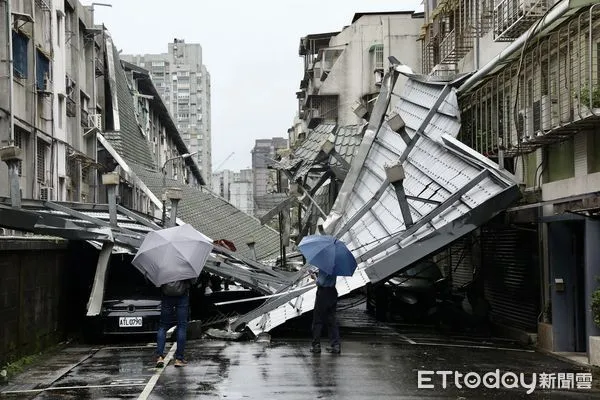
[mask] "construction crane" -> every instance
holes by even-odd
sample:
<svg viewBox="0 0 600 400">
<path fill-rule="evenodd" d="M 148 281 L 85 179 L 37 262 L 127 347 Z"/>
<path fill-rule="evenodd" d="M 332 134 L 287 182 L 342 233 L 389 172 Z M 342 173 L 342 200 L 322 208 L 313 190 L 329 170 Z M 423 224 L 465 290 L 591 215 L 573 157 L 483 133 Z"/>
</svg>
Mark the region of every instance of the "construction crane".
<svg viewBox="0 0 600 400">
<path fill-rule="evenodd" d="M 235 152 L 231 152 L 214 170 L 214 172 L 218 172 L 223 165 L 235 154 Z"/>
</svg>

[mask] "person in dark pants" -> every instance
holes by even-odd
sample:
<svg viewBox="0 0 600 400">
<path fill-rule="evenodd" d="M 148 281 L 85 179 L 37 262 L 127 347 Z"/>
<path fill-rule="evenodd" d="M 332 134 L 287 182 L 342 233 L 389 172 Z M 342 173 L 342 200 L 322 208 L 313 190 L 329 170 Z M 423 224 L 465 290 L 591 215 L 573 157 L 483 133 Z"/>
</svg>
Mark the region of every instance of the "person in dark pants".
<svg viewBox="0 0 600 400">
<path fill-rule="evenodd" d="M 338 295 L 336 287 L 336 276 L 327 274 L 323 271 L 319 271 L 316 281 L 317 287 L 317 291 L 313 313 L 312 333 L 313 335 L 311 350 L 312 353 L 321 353 L 320 341 L 323 327 L 326 323 L 328 331 L 331 346 L 326 349 L 331 353 L 336 354 L 340 354 L 341 350 L 339 329 L 336 314 L 337 303 Z"/>
<path fill-rule="evenodd" d="M 187 280 L 170 283 L 162 286 L 161 313 L 159 327 L 157 333 L 157 343 L 156 354 L 157 358 L 156 367 L 160 368 L 164 367 L 166 336 L 167 330 L 171 327 L 172 321 L 177 320 L 176 334 L 177 346 L 175 356 L 174 367 L 182 367 L 186 365 L 184 354 L 187 336 L 187 327 L 189 312 L 189 289 L 196 280 Z"/>
</svg>

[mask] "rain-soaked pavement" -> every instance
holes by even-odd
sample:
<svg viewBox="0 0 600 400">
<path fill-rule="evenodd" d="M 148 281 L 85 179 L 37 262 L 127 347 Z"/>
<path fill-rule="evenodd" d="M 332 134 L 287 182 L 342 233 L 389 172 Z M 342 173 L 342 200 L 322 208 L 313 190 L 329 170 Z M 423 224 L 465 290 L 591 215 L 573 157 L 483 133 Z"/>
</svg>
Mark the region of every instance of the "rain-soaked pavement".
<svg viewBox="0 0 600 400">
<path fill-rule="evenodd" d="M 189 341 L 186 352 L 188 367 L 177 369 L 171 365 L 159 370 L 153 367 L 152 344 L 90 346 L 72 345 L 49 357 L 13 380 L 8 386 L 0 387 L 1 397 L 25 399 L 251 399 L 398 399 L 436 398 L 467 399 L 496 398 L 575 399 L 600 398 L 600 376 L 595 373 L 590 389 L 585 389 L 590 370 L 506 341 L 441 335 L 430 329 L 405 325 L 388 325 L 375 322 L 361 310 L 348 310 L 343 317 L 343 342 L 341 355 L 322 354 L 314 355 L 308 352 L 308 340 L 297 335 L 274 336 L 270 343 L 251 341 L 238 342 L 204 339 Z M 514 383 L 506 373 L 524 374 L 525 384 L 530 385 L 533 373 L 537 373 L 537 386 L 531 395 L 519 382 Z M 456 385 L 454 371 L 463 374 L 472 373 L 465 384 L 464 376 L 458 380 L 460 388 Z M 419 387 L 419 370 L 423 379 L 422 383 L 434 387 Z M 478 378 L 484 378 L 486 373 L 493 373 L 487 376 L 487 388 Z M 514 389 L 495 388 L 497 382 L 502 388 L 503 382 Z M 447 388 L 443 387 L 443 373 L 447 378 Z M 540 389 L 551 384 L 555 389 Z"/>
</svg>

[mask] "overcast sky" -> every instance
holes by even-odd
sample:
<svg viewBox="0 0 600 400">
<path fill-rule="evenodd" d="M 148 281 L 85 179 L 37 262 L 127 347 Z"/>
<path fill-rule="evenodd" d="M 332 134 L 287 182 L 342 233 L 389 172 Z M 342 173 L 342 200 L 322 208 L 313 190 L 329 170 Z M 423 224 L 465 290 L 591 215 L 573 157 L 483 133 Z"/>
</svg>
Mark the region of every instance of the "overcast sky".
<svg viewBox="0 0 600 400">
<path fill-rule="evenodd" d="M 175 38 L 183 39 L 188 43 L 200 43 L 203 49 L 203 62 L 211 73 L 212 97 L 212 148 L 213 170 L 232 152 L 236 153 L 220 168 L 236 170 L 252 167 L 250 153 L 256 138 L 287 137 L 287 130 L 292 124 L 297 108 L 296 92 L 303 74 L 303 65 L 298 53 L 299 39 L 306 34 L 336 31 L 351 23 L 354 12 L 412 10 L 421 9 L 422 0 L 171 0 L 98 0 L 98 2 L 113 4 L 112 8 L 95 6 L 96 23 L 105 23 L 112 36 L 116 46 L 126 54 L 138 54 L 167 52 L 167 44 Z M 91 4 L 92 0 L 84 0 L 82 4 Z"/>
</svg>

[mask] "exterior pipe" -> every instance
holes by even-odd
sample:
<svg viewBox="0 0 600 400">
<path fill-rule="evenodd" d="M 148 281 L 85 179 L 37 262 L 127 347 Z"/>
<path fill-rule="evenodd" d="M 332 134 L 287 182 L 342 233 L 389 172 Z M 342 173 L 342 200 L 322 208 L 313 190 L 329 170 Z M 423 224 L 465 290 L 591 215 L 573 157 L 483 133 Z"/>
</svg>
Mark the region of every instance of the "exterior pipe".
<svg viewBox="0 0 600 400">
<path fill-rule="evenodd" d="M 469 90 L 478 84 L 495 68 L 524 45 L 527 39 L 541 32 L 553 23 L 567 11 L 570 7 L 572 0 L 562 0 L 562 2 L 556 5 L 554 9 L 549 12 L 542 20 L 540 24 L 531 28 L 512 43 L 512 44 L 502 51 L 493 59 L 469 78 L 459 87 L 458 91 L 463 93 Z"/>
<path fill-rule="evenodd" d="M 7 50 L 9 86 L 9 116 L 10 114 L 9 123 L 9 145 L 14 145 L 14 114 L 13 110 L 14 84 L 14 76 L 13 65 L 14 61 L 13 54 L 13 46 L 11 22 L 12 22 L 12 9 L 11 0 L 6 0 L 5 7 L 6 5 L 6 22 L 7 44 Z"/>
</svg>

